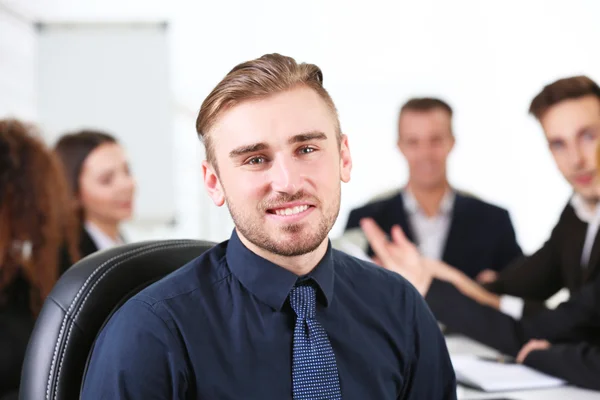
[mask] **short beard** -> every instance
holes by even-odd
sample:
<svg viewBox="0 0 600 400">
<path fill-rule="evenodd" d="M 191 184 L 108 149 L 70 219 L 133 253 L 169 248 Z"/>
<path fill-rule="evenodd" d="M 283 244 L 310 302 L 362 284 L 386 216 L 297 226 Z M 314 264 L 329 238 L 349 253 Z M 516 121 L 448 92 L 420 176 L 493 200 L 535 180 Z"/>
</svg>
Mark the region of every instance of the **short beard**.
<svg viewBox="0 0 600 400">
<path fill-rule="evenodd" d="M 309 232 L 307 227 L 303 227 L 304 224 L 291 224 L 284 226 L 281 230 L 285 233 L 300 233 L 303 229 L 307 232 L 296 240 L 288 242 L 279 242 L 269 235 L 260 223 L 244 216 L 243 213 L 237 211 L 234 205 L 227 201 L 227 205 L 235 225 L 241 234 L 252 244 L 262 249 L 278 256 L 291 257 L 299 256 L 313 252 L 320 246 L 327 237 L 337 218 L 339 213 L 341 190 L 341 185 L 338 191 L 338 195 L 334 202 L 330 203 L 330 207 L 322 207 L 323 217 L 319 223 L 317 228 L 314 232 Z M 277 204 L 294 201 L 308 198 L 301 192 L 296 194 L 281 196 L 275 201 L 269 201 L 268 204 L 260 204 L 258 208 L 259 213 L 271 208 L 275 208 Z"/>
</svg>

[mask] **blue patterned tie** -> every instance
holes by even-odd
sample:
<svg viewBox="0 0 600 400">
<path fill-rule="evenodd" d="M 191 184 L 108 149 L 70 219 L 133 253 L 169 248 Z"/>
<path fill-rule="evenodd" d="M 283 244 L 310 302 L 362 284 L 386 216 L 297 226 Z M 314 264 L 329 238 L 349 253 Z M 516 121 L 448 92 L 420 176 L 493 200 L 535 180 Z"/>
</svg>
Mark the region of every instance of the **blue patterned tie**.
<svg viewBox="0 0 600 400">
<path fill-rule="evenodd" d="M 290 293 L 290 303 L 297 316 L 294 333 L 292 373 L 293 395 L 293 400 L 333 400 L 342 399 L 338 373 L 334 354 L 326 332 L 316 318 L 316 291 L 313 286 L 295 286 Z"/>
</svg>

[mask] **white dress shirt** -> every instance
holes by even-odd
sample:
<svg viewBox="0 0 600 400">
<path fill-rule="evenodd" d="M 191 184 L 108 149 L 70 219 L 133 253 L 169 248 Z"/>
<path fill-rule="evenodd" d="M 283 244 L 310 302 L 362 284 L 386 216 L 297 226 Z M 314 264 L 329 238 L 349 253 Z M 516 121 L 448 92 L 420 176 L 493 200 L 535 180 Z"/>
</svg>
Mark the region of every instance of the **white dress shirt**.
<svg viewBox="0 0 600 400">
<path fill-rule="evenodd" d="M 98 250 L 102 250 L 120 245 L 124 243 L 121 237 L 116 240 L 114 240 L 95 225 L 92 222 L 86 221 L 84 225 L 87 232 L 88 233 L 98 249 Z"/>
<path fill-rule="evenodd" d="M 581 268 L 587 268 L 592 250 L 600 224 L 600 208 L 597 204 L 592 210 L 580 195 L 574 194 L 569 202 L 573 208 L 576 215 L 580 220 L 588 224 L 581 259 Z M 518 297 L 506 295 L 500 296 L 500 311 L 519 320 L 522 316 L 524 307 L 524 300 Z"/>
<path fill-rule="evenodd" d="M 406 189 L 402 191 L 405 211 L 420 252 L 425 257 L 438 260 L 442 259 L 447 237 L 450 227 L 452 216 L 452 212 L 456 196 L 454 191 L 448 190 L 442 199 L 438 212 L 434 215 L 430 217 L 425 213 L 410 190 Z"/>
</svg>

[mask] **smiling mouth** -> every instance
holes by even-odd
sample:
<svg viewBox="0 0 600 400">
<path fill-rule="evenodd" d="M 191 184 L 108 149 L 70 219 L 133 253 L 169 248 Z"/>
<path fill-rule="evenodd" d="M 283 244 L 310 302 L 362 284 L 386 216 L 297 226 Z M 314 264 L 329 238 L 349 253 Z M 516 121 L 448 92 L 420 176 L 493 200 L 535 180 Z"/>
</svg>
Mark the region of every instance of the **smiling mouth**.
<svg viewBox="0 0 600 400">
<path fill-rule="evenodd" d="M 268 212 L 275 215 L 282 216 L 290 216 L 299 214 L 307 210 L 313 206 L 307 205 L 302 205 L 300 206 L 296 206 L 287 208 L 269 209 Z"/>
<path fill-rule="evenodd" d="M 587 174 L 582 174 L 574 177 L 574 180 L 579 183 L 589 183 L 594 179 L 594 175 L 593 173 L 589 173 Z"/>
</svg>

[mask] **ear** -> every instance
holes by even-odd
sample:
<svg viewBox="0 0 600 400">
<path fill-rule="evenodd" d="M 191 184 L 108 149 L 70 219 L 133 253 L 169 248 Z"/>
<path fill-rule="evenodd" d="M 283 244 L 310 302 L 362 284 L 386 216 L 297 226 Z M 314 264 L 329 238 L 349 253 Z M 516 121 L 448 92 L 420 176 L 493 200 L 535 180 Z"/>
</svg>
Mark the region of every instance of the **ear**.
<svg viewBox="0 0 600 400">
<path fill-rule="evenodd" d="M 342 135 L 341 139 L 340 160 L 340 172 L 341 180 L 345 183 L 349 182 L 350 180 L 352 165 L 352 161 L 350 152 L 349 148 L 348 139 L 347 135 Z"/>
<path fill-rule="evenodd" d="M 214 167 L 205 159 L 202 163 L 202 171 L 204 183 L 206 189 L 209 195 L 213 201 L 218 207 L 222 206 L 225 202 L 225 195 L 218 176 L 216 172 Z"/>
</svg>

